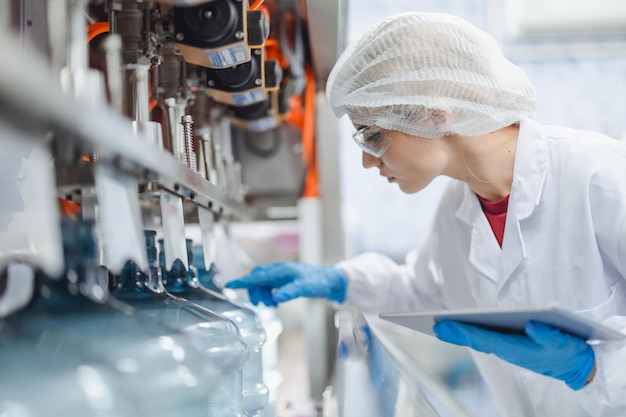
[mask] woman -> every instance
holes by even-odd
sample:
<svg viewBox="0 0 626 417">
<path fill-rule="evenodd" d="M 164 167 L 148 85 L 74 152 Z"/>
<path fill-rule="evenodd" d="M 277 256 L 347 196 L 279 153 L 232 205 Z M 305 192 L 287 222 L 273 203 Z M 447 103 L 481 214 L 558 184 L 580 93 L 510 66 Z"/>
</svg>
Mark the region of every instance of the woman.
<svg viewBox="0 0 626 417">
<path fill-rule="evenodd" d="M 626 145 L 599 134 L 558 127 L 541 126 L 531 119 L 535 109 L 534 89 L 526 75 L 504 57 L 493 38 L 461 19 L 444 14 L 410 13 L 391 17 L 367 32 L 360 41 L 341 56 L 328 80 L 327 95 L 337 117 L 347 114 L 357 129 L 353 137 L 363 151 L 363 166 L 375 169 L 406 193 L 418 192 L 440 174 L 453 178 L 440 203 L 431 234 L 424 245 L 411 252 L 402 266 L 383 256 L 368 253 L 332 266 L 317 267 L 301 263 L 282 263 L 259 266 L 249 275 L 228 284 L 233 288 L 248 288 L 252 302 L 274 305 L 299 296 L 323 297 L 371 312 L 497 307 L 531 307 L 556 304 L 626 333 Z M 506 335 L 448 321 L 435 325 L 435 334 L 444 341 L 471 347 L 478 367 L 505 416 L 585 416 L 626 415 L 626 344 L 619 342 L 593 344 L 540 323 L 528 323 L 525 335 Z"/>
</svg>

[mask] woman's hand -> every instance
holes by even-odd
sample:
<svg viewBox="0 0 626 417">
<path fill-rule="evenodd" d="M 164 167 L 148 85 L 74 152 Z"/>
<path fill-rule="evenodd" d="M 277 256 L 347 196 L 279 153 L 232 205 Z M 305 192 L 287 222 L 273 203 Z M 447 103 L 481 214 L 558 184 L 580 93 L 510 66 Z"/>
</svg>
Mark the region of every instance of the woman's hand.
<svg viewBox="0 0 626 417">
<path fill-rule="evenodd" d="M 538 322 L 528 322 L 525 328 L 525 334 L 505 334 L 463 323 L 447 320 L 436 324 L 433 329 L 437 337 L 444 341 L 462 346 L 466 346 L 481 352 L 494 354 L 504 360 L 511 363 L 538 373 L 564 381 L 572 390 L 578 390 L 585 386 L 593 377 L 595 373 L 595 359 L 593 349 L 586 341 L 578 337 L 565 333 L 554 327 Z"/>
<path fill-rule="evenodd" d="M 247 275 L 228 283 L 225 287 L 234 289 L 241 288 L 248 289 L 250 300 L 256 306 L 260 301 L 269 306 L 276 306 L 280 303 L 299 297 L 317 297 L 324 298 L 340 303 L 344 302 L 347 283 L 343 273 L 337 268 L 333 266 L 315 266 L 310 264 L 298 262 L 279 262 L 257 266 Z"/>
</svg>

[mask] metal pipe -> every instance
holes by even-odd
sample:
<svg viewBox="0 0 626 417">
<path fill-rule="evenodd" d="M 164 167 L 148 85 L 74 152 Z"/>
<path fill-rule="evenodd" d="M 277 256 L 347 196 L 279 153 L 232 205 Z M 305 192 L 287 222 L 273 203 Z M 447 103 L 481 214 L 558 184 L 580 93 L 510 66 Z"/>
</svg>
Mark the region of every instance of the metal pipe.
<svg viewBox="0 0 626 417">
<path fill-rule="evenodd" d="M 46 10 L 48 21 L 47 33 L 48 37 L 48 44 L 50 52 L 50 63 L 53 73 L 58 74 L 66 64 L 67 60 L 67 41 L 68 37 L 67 30 L 67 0 L 47 0 L 46 4 L 47 10 Z"/>
<path fill-rule="evenodd" d="M 217 171 L 217 185 L 229 195 L 228 177 L 221 149 L 221 145 L 216 141 L 214 141 L 213 146 Z"/>
<path fill-rule="evenodd" d="M 68 5 L 69 34 L 68 43 L 68 67 L 72 73 L 88 68 L 88 59 L 86 21 L 84 12 L 87 4 L 87 0 L 69 0 Z"/>
<path fill-rule="evenodd" d="M 232 165 L 232 169 L 234 184 L 234 189 L 233 198 L 240 202 L 243 202 L 245 195 L 245 188 L 243 183 L 242 172 L 242 167 L 240 162 L 234 161 Z"/>
<path fill-rule="evenodd" d="M 180 122 L 185 114 L 186 103 L 179 101 L 175 97 L 165 98 L 164 103 L 166 107 L 168 116 L 168 124 L 169 128 L 167 132 L 169 135 L 168 143 L 171 144 L 171 151 L 178 161 L 185 162 L 185 157 L 183 144 L 181 123 Z"/>
<path fill-rule="evenodd" d="M 196 155 L 197 163 L 197 171 L 199 175 L 208 180 L 208 174 L 206 170 L 206 160 L 204 148 L 204 142 L 201 135 L 197 145 L 197 149 L 198 151 Z"/>
<path fill-rule="evenodd" d="M 201 140 L 201 144 L 203 149 L 204 155 L 204 160 L 207 180 L 216 186 L 218 184 L 217 171 L 214 162 L 214 153 L 212 137 L 210 131 L 208 131 L 200 135 Z"/>
<path fill-rule="evenodd" d="M 149 65 L 130 64 L 123 67 L 123 91 L 125 95 L 123 99 L 123 113 L 133 121 L 137 122 L 138 128 L 140 131 L 145 133 L 147 130 L 147 124 L 150 120 L 149 101 Z"/>
<path fill-rule="evenodd" d="M 124 83 L 121 75 L 122 71 L 122 57 L 121 53 L 122 49 L 122 40 L 119 34 L 110 34 L 104 41 L 103 46 L 105 53 L 106 75 L 108 83 L 108 91 L 112 107 L 120 112 L 124 112 L 123 103 Z"/>
</svg>

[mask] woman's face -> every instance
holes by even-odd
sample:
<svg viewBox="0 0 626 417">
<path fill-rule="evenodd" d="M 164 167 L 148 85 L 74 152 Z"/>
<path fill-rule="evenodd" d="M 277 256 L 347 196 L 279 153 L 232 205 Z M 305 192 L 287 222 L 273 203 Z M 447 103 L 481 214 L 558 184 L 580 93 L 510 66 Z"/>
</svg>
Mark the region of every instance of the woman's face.
<svg viewBox="0 0 626 417">
<path fill-rule="evenodd" d="M 415 193 L 423 189 L 436 177 L 443 174 L 449 162 L 448 146 L 447 141 L 439 139 L 429 139 L 405 134 L 400 132 L 388 130 L 382 130 L 384 134 L 390 137 L 392 142 L 388 150 L 379 158 L 363 151 L 362 162 L 365 169 L 375 167 L 379 169 L 380 175 L 386 177 L 390 183 L 397 183 L 401 190 L 408 194 Z"/>
</svg>

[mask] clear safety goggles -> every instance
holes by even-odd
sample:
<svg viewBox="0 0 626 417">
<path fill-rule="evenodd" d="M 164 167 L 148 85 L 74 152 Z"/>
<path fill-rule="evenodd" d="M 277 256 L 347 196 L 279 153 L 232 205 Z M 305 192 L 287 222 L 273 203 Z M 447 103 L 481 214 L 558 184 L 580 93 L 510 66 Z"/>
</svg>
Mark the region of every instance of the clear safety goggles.
<svg viewBox="0 0 626 417">
<path fill-rule="evenodd" d="M 367 126 L 359 129 L 352 135 L 353 139 L 361 149 L 361 150 L 378 158 L 382 157 L 392 144 L 392 138 L 385 133 L 383 129 L 377 126 Z"/>
</svg>

